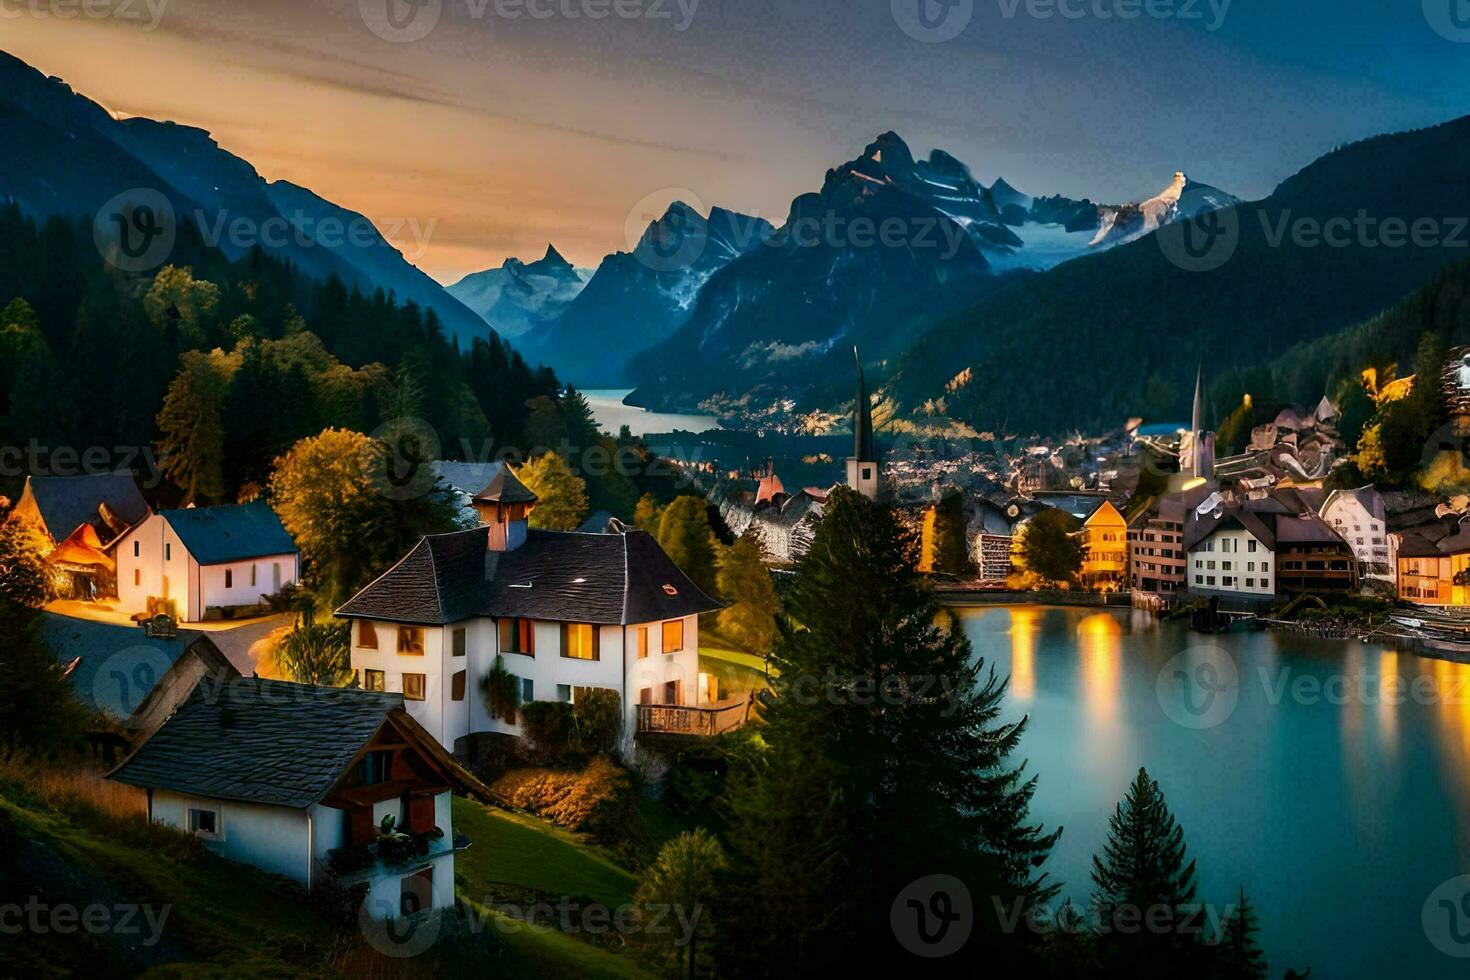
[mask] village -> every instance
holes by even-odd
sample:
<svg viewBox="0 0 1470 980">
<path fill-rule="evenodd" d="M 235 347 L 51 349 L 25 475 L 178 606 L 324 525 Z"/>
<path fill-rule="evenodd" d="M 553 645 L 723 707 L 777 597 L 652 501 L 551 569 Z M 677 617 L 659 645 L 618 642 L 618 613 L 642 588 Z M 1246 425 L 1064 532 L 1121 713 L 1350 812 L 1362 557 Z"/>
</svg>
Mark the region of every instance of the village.
<svg viewBox="0 0 1470 980">
<path fill-rule="evenodd" d="M 496 777 L 519 752 L 541 753 L 558 725 L 582 726 L 584 741 L 636 765 L 737 730 L 761 714 L 760 670 L 737 683 L 700 634 L 729 603 L 694 583 L 649 530 L 597 513 L 574 532 L 534 527 L 541 500 L 508 463 L 432 462 L 434 492 L 448 494 L 460 529 L 427 536 L 334 610 L 348 662 L 315 678 L 283 670 L 275 652 L 292 632 L 312 633 L 315 610 L 301 603 L 302 551 L 267 502 L 154 510 L 131 473 L 31 478 L 5 520 L 34 546 L 58 597 L 43 612 L 42 632 L 76 695 L 95 715 L 87 736 L 110 781 L 144 791 L 148 820 L 194 836 L 217 855 L 290 880 L 307 893 L 335 892 L 368 923 L 456 907 L 456 860 L 475 843 L 455 828 L 455 796 L 505 805 Z M 1391 635 L 1443 656 L 1465 651 L 1470 625 L 1470 529 L 1462 529 L 1468 502 L 1326 484 L 1345 452 L 1333 403 L 1287 407 L 1251 433 L 1247 453 L 1217 459 L 1199 377 L 1189 426 L 1130 426 L 1106 437 L 959 455 L 919 442 L 880 451 L 860 359 L 851 421 L 853 446 L 835 486 L 787 489 L 772 464 L 699 482 L 712 527 L 732 541 L 749 541 L 779 594 L 809 550 L 838 490 L 889 504 L 918 539 L 917 564 L 945 605 L 1126 605 L 1162 616 L 1187 615 L 1197 630 L 1329 623 L 1358 635 Z M 1377 612 L 1347 622 L 1327 615 L 1345 601 Z M 766 649 L 734 655 L 758 666 Z"/>
</svg>

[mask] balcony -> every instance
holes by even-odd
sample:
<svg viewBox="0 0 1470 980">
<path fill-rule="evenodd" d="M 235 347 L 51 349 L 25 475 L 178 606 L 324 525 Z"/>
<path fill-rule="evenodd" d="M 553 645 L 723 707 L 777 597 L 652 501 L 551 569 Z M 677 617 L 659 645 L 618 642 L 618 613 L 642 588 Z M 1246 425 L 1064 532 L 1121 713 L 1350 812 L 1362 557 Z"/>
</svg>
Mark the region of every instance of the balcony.
<svg viewBox="0 0 1470 980">
<path fill-rule="evenodd" d="M 740 727 L 749 719 L 750 697 L 727 699 L 714 705 L 692 706 L 641 704 L 636 706 L 637 711 L 636 736 L 667 736 L 710 737 L 728 732 Z"/>
</svg>

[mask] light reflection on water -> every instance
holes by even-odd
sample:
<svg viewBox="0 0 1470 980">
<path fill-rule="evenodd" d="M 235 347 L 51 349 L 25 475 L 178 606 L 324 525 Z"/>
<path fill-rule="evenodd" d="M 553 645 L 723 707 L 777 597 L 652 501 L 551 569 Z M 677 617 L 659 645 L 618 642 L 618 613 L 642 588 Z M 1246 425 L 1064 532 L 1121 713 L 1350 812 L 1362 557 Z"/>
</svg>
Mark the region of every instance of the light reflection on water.
<svg viewBox="0 0 1470 980">
<path fill-rule="evenodd" d="M 1202 900 L 1223 902 L 1242 883 L 1261 910 L 1273 976 L 1311 965 L 1315 976 L 1454 976 L 1465 962 L 1448 959 L 1429 945 L 1420 922 L 1423 902 L 1441 881 L 1470 872 L 1470 668 L 1384 647 L 1269 632 L 1202 637 L 1134 611 L 1022 607 L 958 611 L 957 618 L 980 656 L 1010 681 L 1008 714 L 1030 716 L 1019 754 L 1040 777 L 1032 814 L 1049 828 L 1066 827 L 1046 870 L 1067 884 L 1063 894 L 1086 902 L 1091 855 L 1101 848 L 1114 807 L 1140 765 L 1158 779 L 1199 863 Z M 1228 650 L 1238 670 L 1238 702 L 1221 724 L 1197 731 L 1172 722 L 1155 681 L 1174 655 L 1204 645 Z"/>
</svg>

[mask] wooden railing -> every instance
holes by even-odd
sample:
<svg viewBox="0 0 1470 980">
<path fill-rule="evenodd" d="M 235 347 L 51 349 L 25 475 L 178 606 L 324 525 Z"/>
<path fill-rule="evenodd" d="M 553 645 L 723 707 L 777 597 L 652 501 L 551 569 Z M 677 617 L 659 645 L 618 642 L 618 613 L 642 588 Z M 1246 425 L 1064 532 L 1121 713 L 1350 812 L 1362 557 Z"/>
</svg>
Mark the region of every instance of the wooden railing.
<svg viewBox="0 0 1470 980">
<path fill-rule="evenodd" d="M 637 705 L 637 734 L 664 734 L 698 736 L 713 736 L 738 728 L 747 721 L 751 701 L 747 698 L 726 700 L 710 706 L 687 706 L 644 704 Z"/>
</svg>

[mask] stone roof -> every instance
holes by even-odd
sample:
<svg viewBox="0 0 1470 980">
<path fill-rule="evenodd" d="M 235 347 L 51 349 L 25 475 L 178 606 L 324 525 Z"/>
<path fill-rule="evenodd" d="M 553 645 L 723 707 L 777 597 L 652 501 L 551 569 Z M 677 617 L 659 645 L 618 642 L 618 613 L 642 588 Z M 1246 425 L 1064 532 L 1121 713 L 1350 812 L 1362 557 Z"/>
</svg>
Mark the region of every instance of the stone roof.
<svg viewBox="0 0 1470 980">
<path fill-rule="evenodd" d="M 277 805 L 300 809 L 322 801 L 393 711 L 402 709 L 402 695 L 320 687 L 254 678 L 238 678 L 224 683 L 200 682 L 175 713 L 109 777 L 133 786 L 169 790 L 201 796 Z"/>
<path fill-rule="evenodd" d="M 704 593 L 672 562 L 649 533 L 637 529 L 598 534 L 529 530 L 525 543 L 511 552 L 489 551 L 487 527 L 424 538 L 407 556 L 337 610 L 339 616 L 438 626 L 480 616 L 506 617 L 613 625 L 629 625 L 710 612 L 723 605 Z"/>
<path fill-rule="evenodd" d="M 272 509 L 263 501 L 244 504 L 162 511 L 162 515 L 177 535 L 190 555 L 203 566 L 277 555 L 295 554 L 297 550 L 295 543 Z"/>
</svg>

